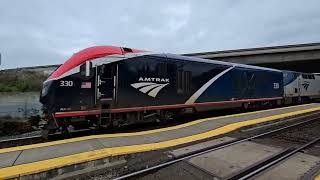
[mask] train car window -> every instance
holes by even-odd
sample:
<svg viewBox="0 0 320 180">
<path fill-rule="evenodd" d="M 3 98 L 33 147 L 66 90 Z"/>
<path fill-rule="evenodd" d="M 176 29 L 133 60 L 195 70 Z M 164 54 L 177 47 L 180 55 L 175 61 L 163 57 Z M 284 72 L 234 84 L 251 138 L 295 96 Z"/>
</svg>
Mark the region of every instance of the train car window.
<svg viewBox="0 0 320 180">
<path fill-rule="evenodd" d="M 81 76 L 85 76 L 86 74 L 86 63 L 85 63 L 81 65 L 80 68 L 80 74 Z"/>
<path fill-rule="evenodd" d="M 284 75 L 283 83 L 286 85 L 291 82 L 291 80 L 295 78 L 295 74 L 291 73 L 289 73 L 285 72 Z"/>
<path fill-rule="evenodd" d="M 302 74 L 302 78 L 307 79 L 308 79 L 308 76 L 306 74 Z"/>
<path fill-rule="evenodd" d="M 101 74 L 101 78 L 105 79 L 109 79 L 112 78 L 113 71 L 112 64 L 106 64 L 104 65 L 103 65 Z"/>
<path fill-rule="evenodd" d="M 90 77 L 93 75 L 92 70 L 92 62 L 88 61 L 85 62 L 87 63 L 82 64 L 80 67 L 80 74 L 81 76 Z"/>
</svg>

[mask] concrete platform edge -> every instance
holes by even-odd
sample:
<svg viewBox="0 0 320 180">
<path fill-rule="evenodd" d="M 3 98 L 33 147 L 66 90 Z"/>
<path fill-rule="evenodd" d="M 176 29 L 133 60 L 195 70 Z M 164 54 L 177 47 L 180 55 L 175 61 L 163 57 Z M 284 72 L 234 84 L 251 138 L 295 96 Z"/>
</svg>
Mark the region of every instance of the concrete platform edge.
<svg viewBox="0 0 320 180">
<path fill-rule="evenodd" d="M 123 155 L 136 153 L 162 149 L 179 145 L 196 141 L 208 138 L 227 133 L 240 128 L 255 124 L 266 122 L 303 114 L 320 110 L 320 106 L 316 108 L 313 108 L 287 113 L 261 118 L 244 121 L 236 123 L 230 124 L 226 126 L 203 133 L 181 138 L 162 142 L 156 143 L 135 145 L 102 149 L 68 156 L 62 157 L 41 161 L 9 167 L 0 169 L 0 178 L 6 179 L 11 178 L 15 178 L 32 174 L 35 174 L 54 169 L 78 164 L 114 156 L 118 156 Z"/>
</svg>

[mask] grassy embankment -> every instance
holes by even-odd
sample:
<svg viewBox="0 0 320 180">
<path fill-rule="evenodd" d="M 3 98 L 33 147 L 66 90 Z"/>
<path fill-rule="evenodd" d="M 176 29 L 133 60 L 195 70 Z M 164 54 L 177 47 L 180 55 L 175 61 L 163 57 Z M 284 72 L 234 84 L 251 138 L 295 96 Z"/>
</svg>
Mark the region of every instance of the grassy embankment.
<svg viewBox="0 0 320 180">
<path fill-rule="evenodd" d="M 47 77 L 47 75 L 43 73 L 39 72 L 29 71 L 0 71 L 0 92 L 29 92 L 40 91 L 43 82 Z"/>
</svg>

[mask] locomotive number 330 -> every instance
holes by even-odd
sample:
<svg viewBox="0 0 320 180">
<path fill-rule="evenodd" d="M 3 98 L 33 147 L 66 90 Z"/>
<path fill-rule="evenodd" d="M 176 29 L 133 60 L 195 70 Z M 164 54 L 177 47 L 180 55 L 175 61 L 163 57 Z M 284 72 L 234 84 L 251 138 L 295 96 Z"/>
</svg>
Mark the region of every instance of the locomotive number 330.
<svg viewBox="0 0 320 180">
<path fill-rule="evenodd" d="M 68 87 L 72 87 L 73 85 L 73 81 L 60 81 L 60 86 Z"/>
</svg>

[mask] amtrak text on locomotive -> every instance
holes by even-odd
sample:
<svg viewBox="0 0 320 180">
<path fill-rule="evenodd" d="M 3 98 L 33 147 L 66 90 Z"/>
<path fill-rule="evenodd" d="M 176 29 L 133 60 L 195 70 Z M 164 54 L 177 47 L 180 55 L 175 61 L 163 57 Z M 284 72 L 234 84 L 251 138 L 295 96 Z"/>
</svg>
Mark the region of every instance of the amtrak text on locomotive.
<svg viewBox="0 0 320 180">
<path fill-rule="evenodd" d="M 160 82 L 169 83 L 170 79 L 169 81 L 169 78 L 155 78 L 145 77 L 141 77 L 140 76 L 139 81 L 148 82 Z"/>
</svg>

